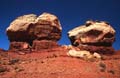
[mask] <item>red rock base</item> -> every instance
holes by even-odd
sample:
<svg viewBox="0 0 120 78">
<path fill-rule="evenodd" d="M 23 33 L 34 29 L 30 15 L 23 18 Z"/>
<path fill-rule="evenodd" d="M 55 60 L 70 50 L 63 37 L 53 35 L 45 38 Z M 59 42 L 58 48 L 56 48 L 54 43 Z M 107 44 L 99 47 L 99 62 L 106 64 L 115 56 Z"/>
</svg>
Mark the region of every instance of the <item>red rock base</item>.
<svg viewBox="0 0 120 78">
<path fill-rule="evenodd" d="M 113 47 L 112 46 L 108 47 L 104 46 L 95 46 L 89 45 L 91 46 L 87 45 L 86 46 L 80 45 L 82 46 L 77 46 L 82 50 L 87 50 L 91 52 L 96 52 L 102 54 L 113 54 L 115 51 Z"/>
<path fill-rule="evenodd" d="M 32 49 L 36 50 L 36 51 L 40 50 L 53 48 L 58 47 L 58 46 L 57 42 L 48 40 L 39 40 L 41 41 L 37 40 L 34 40 L 33 42 Z"/>
<path fill-rule="evenodd" d="M 7 51 L 9 52 L 0 52 L 0 67 L 1 71 L 0 72 L 0 78 L 120 78 L 120 51 L 115 52 L 113 55 L 103 55 L 103 58 L 105 59 L 97 60 L 84 60 L 80 58 L 76 58 L 67 56 L 67 54 L 68 50 L 61 47 L 56 47 L 58 48 L 53 48 L 53 50 L 48 49 L 47 51 L 43 50 L 45 51 L 42 50 L 38 52 L 37 51 L 29 53 L 23 55 L 13 52 Z M 23 52 L 22 50 L 21 52 Z"/>
<path fill-rule="evenodd" d="M 10 45 L 9 50 L 18 51 L 16 50 L 20 50 L 23 51 L 21 50 L 26 50 L 30 48 L 29 44 L 25 42 L 10 42 Z"/>
</svg>

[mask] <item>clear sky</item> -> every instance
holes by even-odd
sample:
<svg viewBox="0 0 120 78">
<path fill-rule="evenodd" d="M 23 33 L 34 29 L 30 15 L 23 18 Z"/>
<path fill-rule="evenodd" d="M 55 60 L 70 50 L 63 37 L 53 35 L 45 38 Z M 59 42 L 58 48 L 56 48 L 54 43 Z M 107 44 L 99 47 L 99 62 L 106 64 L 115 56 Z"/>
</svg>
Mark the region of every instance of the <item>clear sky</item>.
<svg viewBox="0 0 120 78">
<path fill-rule="evenodd" d="M 113 27 L 116 31 L 116 41 L 113 46 L 116 50 L 120 49 L 120 0 L 0 0 L 0 48 L 8 49 L 9 45 L 9 42 L 5 32 L 6 29 L 13 20 L 19 16 L 26 14 L 30 14 L 33 13 L 39 15 L 43 13 L 44 12 L 48 12 L 56 15 L 59 19 L 61 23 L 63 29 L 62 33 L 62 37 L 60 41 L 59 39 L 59 44 L 70 44 L 70 42 L 67 35 L 67 32 L 73 28 L 80 25 L 84 24 L 85 22 L 86 21 L 90 19 L 104 21 L 108 21 Z"/>
</svg>

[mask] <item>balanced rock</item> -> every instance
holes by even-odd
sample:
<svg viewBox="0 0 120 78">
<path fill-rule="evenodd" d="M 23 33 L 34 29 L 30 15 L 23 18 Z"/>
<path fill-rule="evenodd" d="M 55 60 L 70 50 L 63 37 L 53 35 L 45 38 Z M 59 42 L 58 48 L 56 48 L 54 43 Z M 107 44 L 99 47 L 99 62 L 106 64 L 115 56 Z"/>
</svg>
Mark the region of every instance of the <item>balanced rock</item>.
<svg viewBox="0 0 120 78">
<path fill-rule="evenodd" d="M 113 43 L 115 40 L 115 31 L 112 27 L 112 26 L 109 25 L 109 23 L 102 21 L 98 22 L 100 21 L 87 21 L 85 25 L 80 26 L 73 29 L 68 32 L 68 35 L 71 41 L 72 45 L 79 47 L 80 49 L 92 51 L 94 52 L 105 53 L 107 49 L 107 53 L 109 51 L 111 53 L 115 50 L 111 47 Z"/>
<path fill-rule="evenodd" d="M 61 34 L 62 28 L 58 19 L 55 15 L 48 13 L 43 13 L 43 14 L 37 17 L 37 15 L 31 14 L 21 16 L 14 20 L 7 29 L 6 31 L 8 36 L 8 40 L 9 39 L 11 43 L 15 41 L 16 42 L 25 42 L 31 45 L 31 46 L 33 45 L 33 41 L 36 40 L 48 40 L 55 41 L 55 42 L 59 40 L 61 38 Z"/>
</svg>

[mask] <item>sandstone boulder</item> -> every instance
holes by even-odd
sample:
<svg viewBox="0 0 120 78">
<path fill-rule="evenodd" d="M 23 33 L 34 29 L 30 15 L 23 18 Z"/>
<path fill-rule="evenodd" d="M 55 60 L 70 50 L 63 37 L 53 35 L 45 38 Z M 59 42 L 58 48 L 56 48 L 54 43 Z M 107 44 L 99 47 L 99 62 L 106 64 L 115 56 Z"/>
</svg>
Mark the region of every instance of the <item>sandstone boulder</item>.
<svg viewBox="0 0 120 78">
<path fill-rule="evenodd" d="M 61 35 L 61 31 L 62 29 L 59 21 L 57 17 L 54 15 L 48 13 L 44 13 L 38 17 L 37 16 L 33 14 L 25 15 L 19 17 L 11 23 L 9 27 L 8 27 L 6 31 L 9 39 L 11 41 L 22 41 L 31 42 L 35 39 L 39 39 L 39 40 L 43 39 L 54 40 L 56 41 L 60 39 Z"/>
<path fill-rule="evenodd" d="M 107 50 L 110 50 L 110 53 L 114 51 L 113 48 L 111 48 L 112 45 L 115 40 L 115 31 L 109 23 L 102 21 L 87 21 L 85 25 L 80 26 L 73 29 L 68 32 L 68 35 L 71 41 L 72 45 L 77 46 L 81 49 L 85 49 L 86 50 L 98 52 L 102 51 L 103 53 Z"/>
<path fill-rule="evenodd" d="M 33 45 L 33 41 L 36 40 L 48 40 L 55 41 L 55 42 L 59 40 L 61 38 L 61 34 L 62 28 L 58 19 L 55 15 L 48 13 L 44 13 L 42 14 L 41 15 L 37 17 L 37 15 L 31 14 L 21 16 L 14 20 L 7 29 L 6 31 L 8 36 L 9 41 L 10 39 L 11 44 L 15 44 L 12 42 L 19 42 L 18 44 L 20 43 L 21 46 L 21 43 L 20 42 L 25 42 L 31 45 L 31 46 Z M 10 49 L 12 47 L 11 45 Z"/>
<path fill-rule="evenodd" d="M 73 50 L 68 50 L 70 51 L 66 54 L 69 56 L 80 58 L 87 60 L 96 59 L 101 59 L 102 57 L 100 54 L 96 53 L 91 54 L 89 51 L 83 50 L 79 51 Z"/>
</svg>

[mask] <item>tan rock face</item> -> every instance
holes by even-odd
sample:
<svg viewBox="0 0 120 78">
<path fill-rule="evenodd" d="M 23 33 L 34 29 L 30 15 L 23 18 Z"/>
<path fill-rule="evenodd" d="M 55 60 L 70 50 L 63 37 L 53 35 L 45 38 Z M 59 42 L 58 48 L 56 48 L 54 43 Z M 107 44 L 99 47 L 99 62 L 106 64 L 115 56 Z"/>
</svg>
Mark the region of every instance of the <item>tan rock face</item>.
<svg viewBox="0 0 120 78">
<path fill-rule="evenodd" d="M 57 28 L 60 30 L 62 30 L 61 24 L 60 23 L 57 17 L 54 15 L 47 13 L 43 13 L 43 14 L 39 16 L 36 20 L 37 23 L 42 24 L 44 25 L 45 23 L 45 25 L 48 24 Z"/>
<path fill-rule="evenodd" d="M 115 30 L 111 27 L 113 26 L 110 26 L 107 22 L 101 21 L 100 22 L 96 21 L 87 21 L 85 25 L 80 26 L 73 29 L 68 32 L 68 35 L 71 41 L 72 45 L 77 46 L 81 49 L 83 50 L 87 50 L 95 52 L 104 53 L 108 52 L 109 50 L 109 53 L 113 53 L 114 49 L 113 50 L 112 45 L 115 40 Z"/>
<path fill-rule="evenodd" d="M 43 39 L 54 40 L 56 41 L 60 39 L 61 35 L 61 33 L 62 29 L 59 21 L 57 17 L 54 15 L 48 13 L 44 13 L 38 17 L 36 15 L 32 14 L 21 16 L 17 18 L 17 19 L 13 21 L 7 29 L 6 31 L 9 39 L 11 41 L 26 41 L 31 42 L 35 39 L 39 39 L 39 40 Z"/>
<path fill-rule="evenodd" d="M 107 43 L 112 44 L 114 42 L 115 38 L 115 31 L 110 25 L 105 22 L 101 22 L 87 21 L 85 25 L 77 27 L 72 30 L 71 29 L 68 33 L 68 35 L 71 40 L 73 44 L 74 45 L 78 43 L 79 44 L 93 44 L 100 43 L 98 44 L 102 43 L 100 44 L 105 43 L 109 44 Z"/>
<path fill-rule="evenodd" d="M 7 29 L 6 31 L 8 32 L 9 31 L 15 31 L 13 32 L 22 31 L 26 31 L 28 29 L 29 25 L 29 24 L 34 23 L 37 18 L 37 16 L 33 14 L 27 14 L 29 15 L 24 15 L 19 17 L 13 21 Z"/>
</svg>

